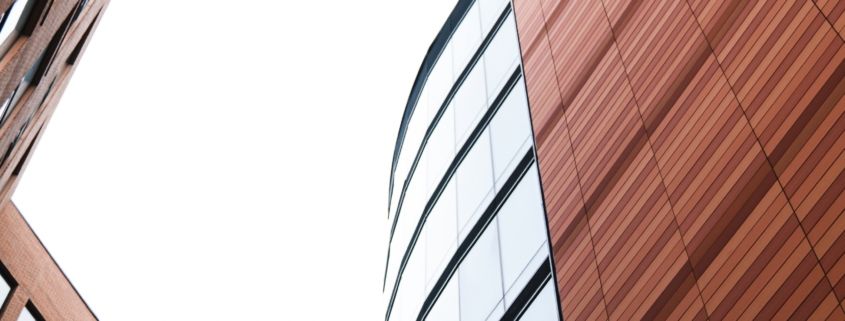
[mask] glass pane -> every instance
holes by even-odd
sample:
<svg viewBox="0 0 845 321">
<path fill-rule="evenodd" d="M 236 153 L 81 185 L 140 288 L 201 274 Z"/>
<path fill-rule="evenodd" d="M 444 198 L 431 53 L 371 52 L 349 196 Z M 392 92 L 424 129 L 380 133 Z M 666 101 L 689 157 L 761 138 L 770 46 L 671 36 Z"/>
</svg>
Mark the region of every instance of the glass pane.
<svg viewBox="0 0 845 321">
<path fill-rule="evenodd" d="M 416 248 L 412 253 L 405 271 L 403 272 L 394 306 L 399 305 L 402 306 L 394 319 L 393 312 L 391 312 L 391 320 L 416 320 L 423 303 L 424 297 L 424 279 L 425 239 L 422 237 Z"/>
<path fill-rule="evenodd" d="M 505 82 L 513 72 L 518 63 L 520 55 L 516 28 L 512 13 L 508 18 L 498 32 L 486 50 L 484 56 L 487 80 L 488 96 L 489 101 L 493 101 L 499 93 L 502 87 Z"/>
<path fill-rule="evenodd" d="M 438 279 L 442 273 L 445 266 L 454 254 L 457 244 L 456 208 L 455 189 L 454 184 L 450 182 L 447 186 L 434 207 L 425 225 L 425 229 L 428 236 L 426 272 L 426 289 Z"/>
<path fill-rule="evenodd" d="M 430 118 L 434 116 L 437 110 L 442 106 L 449 91 L 452 87 L 454 83 L 454 79 L 452 71 L 452 53 L 451 44 L 448 44 L 437 63 L 433 68 L 425 84 L 426 90 L 425 92 L 428 100 L 427 105 L 429 109 Z"/>
<path fill-rule="evenodd" d="M 480 64 L 474 67 L 465 80 L 450 104 L 455 111 L 455 122 L 456 146 L 462 146 L 468 135 L 476 126 L 479 119 L 488 106 L 486 99 L 487 95 L 484 80 L 484 71 Z"/>
<path fill-rule="evenodd" d="M 433 132 L 431 137 L 425 149 L 426 157 L 428 164 L 428 191 L 433 191 L 436 186 L 443 178 L 448 168 L 455 156 L 454 133 L 454 115 L 452 109 L 448 108 L 444 113 Z"/>
<path fill-rule="evenodd" d="M 460 267 L 460 286 L 461 320 L 485 320 L 501 300 L 503 295 L 499 254 L 497 223 L 493 221 L 487 228 L 467 255 Z"/>
<path fill-rule="evenodd" d="M 454 275 L 445 288 L 438 299 L 434 304 L 426 319 L 426 320 L 437 321 L 455 321 L 459 320 L 459 309 L 458 286 L 458 275 Z"/>
<path fill-rule="evenodd" d="M 481 6 L 480 8 L 481 12 L 481 20 L 482 28 L 485 34 L 490 31 L 493 26 L 503 11 L 509 0 L 480 0 Z"/>
<path fill-rule="evenodd" d="M 493 163 L 497 188 L 506 181 L 513 169 L 525 154 L 531 144 L 531 129 L 529 113 L 524 84 L 520 81 L 512 91 L 497 112 L 490 125 L 493 144 Z"/>
<path fill-rule="evenodd" d="M 492 168 L 489 133 L 485 131 L 475 143 L 473 147 L 466 157 L 459 166 L 456 174 L 457 182 L 458 214 L 459 231 L 464 231 L 469 229 L 473 225 L 478 214 L 482 212 L 488 203 L 492 198 L 493 189 Z M 463 239 L 463 234 L 459 239 Z"/>
<path fill-rule="evenodd" d="M 497 217 L 499 221 L 502 251 L 502 264 L 505 288 L 509 288 L 520 275 L 539 249 L 544 245 L 547 238 L 547 232 L 545 222 L 545 215 L 540 187 L 535 164 L 529 171 L 510 196 L 500 210 Z"/>
<path fill-rule="evenodd" d="M 466 67 L 469 61 L 477 50 L 483 38 L 482 37 L 481 27 L 479 19 L 479 13 L 478 2 L 476 2 L 467 12 L 459 27 L 455 31 L 450 42 L 453 47 L 454 61 L 453 66 L 453 70 L 456 78 Z"/>
<path fill-rule="evenodd" d="M 552 280 L 547 283 L 519 320 L 522 321 L 542 321 L 559 320 L 559 315 L 556 295 Z"/>
</svg>

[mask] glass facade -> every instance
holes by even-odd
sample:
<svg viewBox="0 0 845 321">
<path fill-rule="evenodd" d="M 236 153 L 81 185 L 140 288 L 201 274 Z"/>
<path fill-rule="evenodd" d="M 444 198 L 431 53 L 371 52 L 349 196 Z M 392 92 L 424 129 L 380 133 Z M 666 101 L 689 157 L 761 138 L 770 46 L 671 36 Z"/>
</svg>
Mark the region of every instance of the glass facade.
<svg viewBox="0 0 845 321">
<path fill-rule="evenodd" d="M 556 320 L 560 318 L 556 286 L 553 281 L 546 218 L 539 176 L 534 154 L 534 145 L 525 84 L 522 78 L 521 59 L 514 15 L 510 2 L 501 0 L 461 0 L 430 51 L 412 95 L 412 101 L 406 113 L 395 156 L 389 201 L 390 239 L 384 283 L 387 321 L 422 320 L 498 320 L 504 318 L 539 320 Z"/>
</svg>

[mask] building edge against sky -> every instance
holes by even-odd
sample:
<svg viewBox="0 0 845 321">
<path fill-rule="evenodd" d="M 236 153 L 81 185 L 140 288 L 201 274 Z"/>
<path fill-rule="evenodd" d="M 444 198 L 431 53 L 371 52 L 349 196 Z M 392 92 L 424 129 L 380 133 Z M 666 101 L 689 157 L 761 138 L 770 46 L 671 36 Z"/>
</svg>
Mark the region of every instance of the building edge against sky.
<svg viewBox="0 0 845 321">
<path fill-rule="evenodd" d="M 787 318 L 845 320 L 845 91 L 844 1 L 785 1 L 774 3 L 739 1 L 534 1 L 460 0 L 431 46 L 412 89 L 399 131 L 391 174 L 388 214 L 390 234 L 384 283 L 386 320 L 577 320 L 615 320 L 782 319 Z"/>
<path fill-rule="evenodd" d="M 0 0 L 0 7 L 3 11 L 0 21 L 0 130 L 0 226 L 0 297 L 4 301 L 0 310 L 0 321 L 25 320 L 47 321 L 56 320 L 98 320 L 93 313 L 44 247 L 11 200 L 14 190 L 38 141 L 40 133 L 49 120 L 109 0 Z"/>
</svg>

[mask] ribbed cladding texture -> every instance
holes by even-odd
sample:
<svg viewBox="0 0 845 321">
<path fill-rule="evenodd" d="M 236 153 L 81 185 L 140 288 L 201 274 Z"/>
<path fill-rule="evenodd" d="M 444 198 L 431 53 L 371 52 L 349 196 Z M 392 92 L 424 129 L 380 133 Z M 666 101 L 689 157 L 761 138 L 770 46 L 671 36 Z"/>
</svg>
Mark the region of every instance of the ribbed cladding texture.
<svg viewBox="0 0 845 321">
<path fill-rule="evenodd" d="M 67 63 L 67 58 L 78 48 L 81 53 L 87 44 L 84 36 L 88 30 L 96 29 L 102 10 L 108 5 L 108 0 L 89 0 L 67 31 L 50 68 L 38 84 L 29 88 L 0 128 L 1 146 L 7 149 L 9 141 L 20 136 L 8 159 L 0 165 L 0 244 L 0 259 L 18 285 L 12 292 L 0 315 L 0 321 L 15 321 L 29 300 L 46 320 L 98 320 L 30 228 L 10 199 L 21 173 L 26 164 L 29 149 L 37 147 L 39 132 L 49 120 L 76 66 Z M 53 0 L 43 23 L 38 25 L 31 37 L 20 38 L 14 47 L 0 59 L 0 88 L 4 88 L 0 97 L 7 97 L 20 81 L 21 77 L 47 47 L 56 34 L 61 35 L 60 28 L 64 21 L 69 21 L 77 7 L 78 0 Z M 9 5 L 10 1 L 0 0 L 0 7 Z"/>
<path fill-rule="evenodd" d="M 563 313 L 566 320 L 653 320 L 794 319 L 845 320 L 845 214 L 845 101 L 845 58 L 840 21 L 845 1 L 704 1 L 514 0 L 550 227 Z"/>
</svg>

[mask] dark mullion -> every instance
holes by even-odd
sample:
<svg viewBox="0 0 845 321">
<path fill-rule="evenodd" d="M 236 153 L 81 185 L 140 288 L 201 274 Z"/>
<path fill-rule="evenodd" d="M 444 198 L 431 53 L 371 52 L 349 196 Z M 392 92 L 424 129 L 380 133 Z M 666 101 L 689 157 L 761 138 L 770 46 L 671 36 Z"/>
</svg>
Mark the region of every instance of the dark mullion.
<svg viewBox="0 0 845 321">
<path fill-rule="evenodd" d="M 505 321 L 515 321 L 520 319 L 525 312 L 531 305 L 547 283 L 552 279 L 552 263 L 549 257 L 538 269 L 526 285 L 520 292 L 503 316 L 500 320 Z"/>
</svg>

